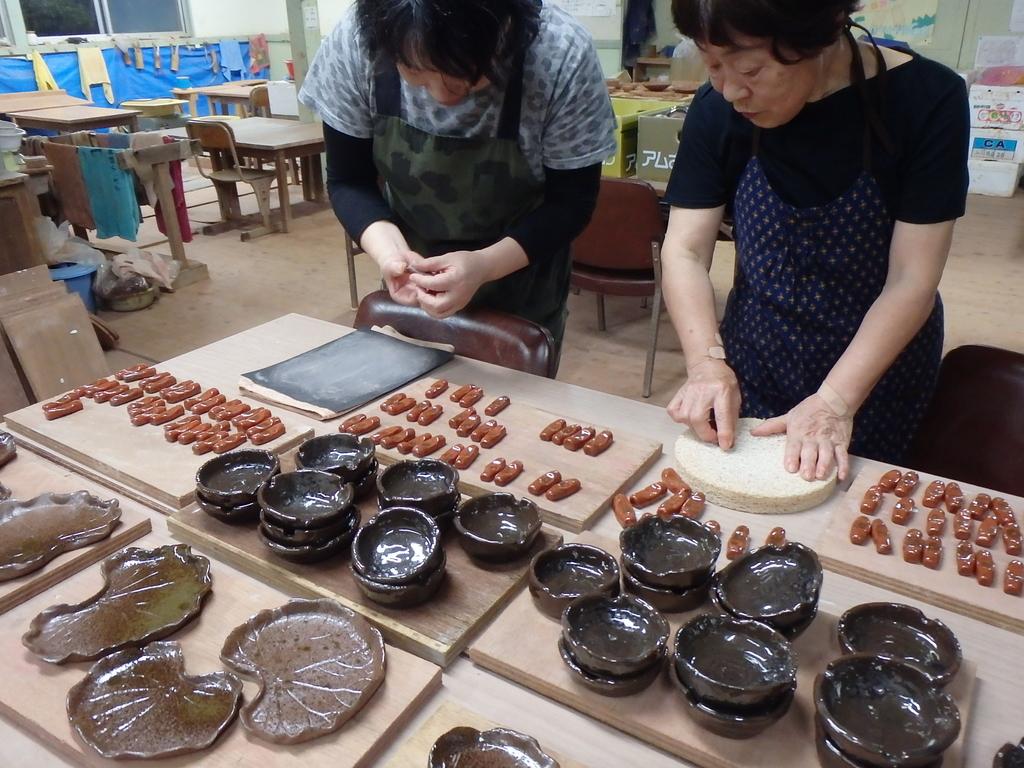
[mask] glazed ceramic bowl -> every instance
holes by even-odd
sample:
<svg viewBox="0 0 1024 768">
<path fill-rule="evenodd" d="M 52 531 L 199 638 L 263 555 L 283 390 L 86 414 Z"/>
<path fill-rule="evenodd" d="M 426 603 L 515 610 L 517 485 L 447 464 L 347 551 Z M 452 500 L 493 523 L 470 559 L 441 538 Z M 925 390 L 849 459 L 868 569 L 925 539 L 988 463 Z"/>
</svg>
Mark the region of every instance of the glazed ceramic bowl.
<svg viewBox="0 0 1024 768">
<path fill-rule="evenodd" d="M 770 709 L 771 704 L 796 686 L 797 661 L 789 641 L 773 628 L 757 622 L 737 620 L 729 616 L 704 614 L 686 623 L 676 634 L 673 661 L 681 681 L 704 703 L 713 708 L 732 708 L 738 710 Z"/>
<path fill-rule="evenodd" d="M 335 433 L 317 436 L 303 443 L 296 452 L 296 464 L 301 469 L 313 469 L 336 474 L 346 482 L 357 484 L 371 472 L 376 463 L 376 447 L 371 439 L 346 433 Z"/>
<path fill-rule="evenodd" d="M 419 579 L 405 584 L 385 584 L 370 579 L 357 571 L 353 566 L 350 570 L 358 588 L 369 601 L 393 608 L 411 608 L 425 603 L 435 595 L 442 585 L 446 568 L 446 561 L 443 551 L 438 566 Z"/>
<path fill-rule="evenodd" d="M 482 732 L 468 727 L 457 727 L 440 736 L 432 747 L 428 761 L 428 768 L 453 768 L 478 766 L 485 768 L 559 768 L 558 762 L 545 753 L 535 739 L 512 730 L 496 728 Z"/>
<path fill-rule="evenodd" d="M 541 519 L 537 505 L 527 499 L 518 499 L 509 493 L 493 493 L 471 499 L 462 504 L 455 516 L 454 524 L 464 550 L 472 557 L 491 562 L 507 562 L 523 556 L 533 547 L 541 530 Z"/>
<path fill-rule="evenodd" d="M 208 501 L 198 494 L 196 500 L 199 507 L 207 514 L 223 522 L 234 525 L 253 524 L 259 522 L 261 510 L 258 503 L 254 501 L 248 504 L 231 508 L 225 508 Z"/>
<path fill-rule="evenodd" d="M 589 595 L 576 599 L 562 615 L 562 635 L 567 649 L 583 668 L 594 675 L 606 677 L 622 677 L 640 674 L 656 663 L 666 652 L 670 628 L 666 619 L 647 603 L 631 595 L 611 597 L 600 595 Z"/>
<path fill-rule="evenodd" d="M 921 670 L 904 662 L 867 654 L 854 654 L 831 662 L 815 681 L 815 706 L 827 736 L 846 755 L 872 766 L 902 768 L 918 768 L 934 762 L 955 742 L 961 727 L 959 711 L 951 696 L 937 688 Z"/>
<path fill-rule="evenodd" d="M 590 690 L 607 697 L 619 697 L 633 695 L 646 689 L 655 681 L 661 672 L 667 652 L 658 657 L 648 668 L 636 674 L 621 676 L 607 676 L 599 675 L 585 668 L 573 655 L 567 647 L 564 638 L 560 638 L 558 642 L 559 654 L 577 681 Z"/>
<path fill-rule="evenodd" d="M 353 537 L 356 529 L 360 523 L 360 512 L 353 506 L 349 512 L 343 515 L 337 522 L 323 528 L 313 529 L 306 529 L 278 526 L 266 520 L 261 521 L 260 529 L 264 536 L 284 546 L 295 547 L 323 545 L 350 531 Z"/>
<path fill-rule="evenodd" d="M 845 653 L 867 653 L 899 659 L 918 667 L 938 686 L 945 686 L 955 677 L 961 665 L 962 653 L 958 640 L 950 629 L 940 621 L 929 619 L 918 609 L 907 605 L 891 603 L 872 603 L 856 606 L 845 613 L 838 624 L 838 640 Z"/>
<path fill-rule="evenodd" d="M 407 584 L 420 580 L 437 569 L 444 556 L 439 528 L 435 520 L 421 510 L 401 507 L 392 507 L 381 511 L 363 526 L 356 535 L 352 544 L 352 569 L 370 581 L 380 584 L 395 585 Z"/>
<path fill-rule="evenodd" d="M 261 450 L 237 450 L 218 456 L 208 461 L 200 467 L 196 474 L 196 483 L 197 495 L 222 508 L 245 506 L 255 501 L 258 491 L 263 484 L 281 471 L 278 458 L 270 452 Z"/>
<path fill-rule="evenodd" d="M 339 519 L 348 514 L 353 502 L 353 487 L 334 474 L 313 470 L 300 470 L 295 472 L 281 474 L 272 478 L 261 487 L 257 496 L 265 520 L 277 526 L 307 529 L 323 528 L 337 523 Z"/>
<path fill-rule="evenodd" d="M 1015 745 L 1007 743 L 998 751 L 993 760 L 993 768 L 1024 768 L 1024 739 L 1019 744 Z"/>
<path fill-rule="evenodd" d="M 663 613 L 681 613 L 697 609 L 707 601 L 710 585 L 710 580 L 698 585 L 684 589 L 674 589 L 647 585 L 640 581 L 627 570 L 623 568 L 622 575 L 623 590 L 644 600 Z"/>
<path fill-rule="evenodd" d="M 436 519 L 450 514 L 458 506 L 460 499 L 458 488 L 459 476 L 457 471 L 446 463 L 432 459 L 396 463 L 379 474 L 377 480 L 378 499 L 381 509 L 392 507 L 409 507 L 419 509 Z"/>
<path fill-rule="evenodd" d="M 816 615 L 822 580 L 822 570 L 817 555 L 809 548 L 801 544 L 791 542 L 781 546 L 765 546 L 734 561 L 712 578 L 711 596 L 717 607 L 737 618 L 759 621 L 768 624 L 790 639 L 794 639 L 808 627 Z"/>
<path fill-rule="evenodd" d="M 14 459 L 17 454 L 17 447 L 14 439 L 12 435 L 4 431 L 0 431 L 0 467 L 2 467 Z"/>
<path fill-rule="evenodd" d="M 258 530 L 261 541 L 275 554 L 292 562 L 307 564 L 317 563 L 338 556 L 342 556 L 348 551 L 355 529 L 346 532 L 335 538 L 320 544 L 300 546 L 284 545 L 268 536 L 261 523 Z"/>
<path fill-rule="evenodd" d="M 707 582 L 713 572 L 721 550 L 721 540 L 702 524 L 687 517 L 675 516 L 667 521 L 657 516 L 649 516 L 620 533 L 623 567 L 642 583 L 655 587 L 678 589 L 692 587 Z"/>
<path fill-rule="evenodd" d="M 721 707 L 713 707 L 704 701 L 681 680 L 676 666 L 672 663 L 669 667 L 669 674 L 682 694 L 688 715 L 699 727 L 721 737 L 737 740 L 749 739 L 761 734 L 787 714 L 795 697 L 796 683 L 778 698 L 771 701 L 764 709 L 749 711 L 742 711 Z"/>
<path fill-rule="evenodd" d="M 620 590 L 620 570 L 617 562 L 613 556 L 600 548 L 581 544 L 567 544 L 538 554 L 532 561 L 528 573 L 529 590 L 539 610 L 550 617 L 560 620 L 565 609 L 575 600 L 583 595 L 596 594 L 612 597 L 618 595 Z"/>
</svg>

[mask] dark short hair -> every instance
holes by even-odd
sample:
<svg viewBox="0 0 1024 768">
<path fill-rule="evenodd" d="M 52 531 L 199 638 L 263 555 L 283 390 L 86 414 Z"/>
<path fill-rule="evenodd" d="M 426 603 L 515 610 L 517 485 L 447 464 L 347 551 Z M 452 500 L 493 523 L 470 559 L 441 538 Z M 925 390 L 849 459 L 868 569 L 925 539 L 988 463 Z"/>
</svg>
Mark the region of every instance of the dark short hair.
<svg viewBox="0 0 1024 768">
<path fill-rule="evenodd" d="M 383 55 L 409 67 L 433 69 L 450 76 L 474 83 L 483 77 L 500 84 L 506 81 L 518 56 L 526 50 L 538 33 L 541 4 L 540 0 L 358 0 L 356 13 L 360 31 L 371 56 L 376 59 Z"/>
<path fill-rule="evenodd" d="M 673 19 L 681 34 L 694 40 L 698 45 L 709 44 L 724 47 L 734 45 L 736 35 L 772 39 L 772 53 L 778 61 L 791 64 L 815 55 L 838 39 L 851 15 L 859 7 L 859 0 L 672 0 Z"/>
</svg>

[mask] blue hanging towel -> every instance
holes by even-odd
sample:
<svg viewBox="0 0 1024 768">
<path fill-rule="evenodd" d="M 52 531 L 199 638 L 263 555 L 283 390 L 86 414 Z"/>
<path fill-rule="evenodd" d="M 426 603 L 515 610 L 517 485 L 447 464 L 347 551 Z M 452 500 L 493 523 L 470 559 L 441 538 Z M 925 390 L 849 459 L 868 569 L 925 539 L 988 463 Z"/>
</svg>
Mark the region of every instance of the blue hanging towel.
<svg viewBox="0 0 1024 768">
<path fill-rule="evenodd" d="M 221 57 L 221 67 L 226 73 L 227 79 L 232 79 L 232 73 L 237 71 L 244 73 L 246 69 L 240 45 L 237 40 L 224 40 L 220 43 Z"/>
<path fill-rule="evenodd" d="M 114 237 L 121 237 L 130 241 L 136 241 L 141 218 L 132 172 L 120 167 L 118 157 L 123 150 L 86 147 L 79 147 L 78 153 L 84 179 L 91 203 L 98 237 L 102 239 Z"/>
</svg>

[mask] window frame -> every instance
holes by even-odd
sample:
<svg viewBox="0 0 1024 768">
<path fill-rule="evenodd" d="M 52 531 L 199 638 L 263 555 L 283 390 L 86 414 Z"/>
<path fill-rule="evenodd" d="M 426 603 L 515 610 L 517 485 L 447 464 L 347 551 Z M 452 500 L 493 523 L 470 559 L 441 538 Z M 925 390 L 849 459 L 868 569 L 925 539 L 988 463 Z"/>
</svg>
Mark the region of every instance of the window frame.
<svg viewBox="0 0 1024 768">
<path fill-rule="evenodd" d="M 47 36 L 37 36 L 36 39 L 41 43 L 47 44 L 60 43 L 72 36 L 81 37 L 91 42 L 101 42 L 111 40 L 115 35 L 124 34 L 130 34 L 134 37 L 142 39 L 149 37 L 157 37 L 175 35 L 191 35 L 191 13 L 189 5 L 190 0 L 174 0 L 177 7 L 182 29 L 178 30 L 165 30 L 135 33 L 113 33 L 108 0 L 92 0 L 92 4 L 100 31 L 93 34 L 79 34 L 71 32 L 63 35 Z M 19 12 L 23 20 L 20 6 L 21 0 L 0 0 L 0 13 L 3 13 L 9 4 L 17 4 Z M 11 40 L 11 31 L 7 29 L 7 39 Z M 27 26 L 24 31 L 27 36 Z"/>
</svg>

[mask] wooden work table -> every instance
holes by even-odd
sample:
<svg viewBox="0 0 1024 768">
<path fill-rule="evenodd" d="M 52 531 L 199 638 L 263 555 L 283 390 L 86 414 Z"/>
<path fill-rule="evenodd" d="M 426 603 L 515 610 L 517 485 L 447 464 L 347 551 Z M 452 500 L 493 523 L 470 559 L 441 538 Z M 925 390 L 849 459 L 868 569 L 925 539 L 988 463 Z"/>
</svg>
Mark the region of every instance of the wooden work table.
<svg viewBox="0 0 1024 768">
<path fill-rule="evenodd" d="M 61 107 L 90 105 L 87 100 L 69 95 L 62 90 L 44 91 L 19 92 L 0 94 L 0 114 L 8 114 L 23 111 L 47 109 Z"/>
<path fill-rule="evenodd" d="M 444 685 L 377 764 L 385 766 L 417 728 L 434 712 L 439 702 L 453 702 L 499 724 L 529 733 L 553 751 L 590 768 L 632 767 L 661 768 L 687 764 L 474 666 L 467 658 L 460 658 L 444 674 Z M 837 616 L 855 604 L 872 601 L 896 601 L 917 604 L 929 615 L 946 622 L 959 638 L 965 657 L 977 664 L 977 696 L 966 739 L 966 767 L 991 765 L 993 753 L 1005 742 L 1020 740 L 1022 724 L 1018 715 L 1023 678 L 1018 661 L 1024 657 L 1024 637 L 827 571 L 821 601 L 821 609 Z M 597 421 L 611 428 L 636 433 L 664 442 L 667 453 L 637 484 L 648 482 L 673 462 L 670 454 L 679 430 L 662 408 L 458 357 L 436 373 L 453 382 L 473 382 L 489 392 L 497 392 L 580 421 Z M 276 362 L 345 335 L 351 329 L 298 315 L 289 315 L 174 359 L 174 368 L 185 374 L 218 366 L 226 379 Z M 720 509 L 709 509 L 708 516 L 719 520 L 724 531 L 741 522 L 750 523 L 753 534 L 761 538 L 770 526 L 784 525 L 791 539 L 814 544 L 826 521 L 826 508 L 793 515 L 751 517 Z M 63 760 L 7 722 L 0 722 L 0 765 L 64 766 Z M 616 538 L 619 528 L 609 512 L 601 518 L 594 531 L 606 537 Z M 336 431 L 338 422 L 323 423 L 295 415 L 295 419 L 320 433 Z M 170 542 L 166 526 L 159 514 L 153 511 L 154 537 Z M 32 679 L 6 682 L 31 687 Z M 854 459 L 854 472 L 864 463 Z M 201 754 L 193 758 L 202 765 Z"/>
<path fill-rule="evenodd" d="M 67 133 L 125 126 L 132 132 L 138 131 L 139 111 L 102 107 L 85 104 L 81 105 L 61 106 L 42 109 L 34 108 L 27 111 L 12 112 L 8 115 L 20 127 L 55 131 L 59 133 Z"/>
</svg>

